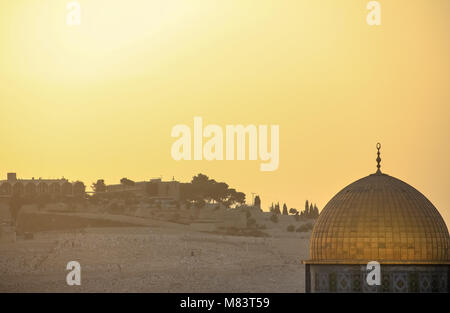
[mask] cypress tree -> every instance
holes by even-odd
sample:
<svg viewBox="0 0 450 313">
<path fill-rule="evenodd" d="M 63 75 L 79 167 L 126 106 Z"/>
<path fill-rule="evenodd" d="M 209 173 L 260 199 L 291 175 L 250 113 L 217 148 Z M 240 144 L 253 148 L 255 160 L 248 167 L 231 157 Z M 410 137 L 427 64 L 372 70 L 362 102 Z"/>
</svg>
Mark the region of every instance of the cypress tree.
<svg viewBox="0 0 450 313">
<path fill-rule="evenodd" d="M 283 208 L 283 215 L 288 215 L 288 211 L 286 203 L 284 203 Z"/>
</svg>

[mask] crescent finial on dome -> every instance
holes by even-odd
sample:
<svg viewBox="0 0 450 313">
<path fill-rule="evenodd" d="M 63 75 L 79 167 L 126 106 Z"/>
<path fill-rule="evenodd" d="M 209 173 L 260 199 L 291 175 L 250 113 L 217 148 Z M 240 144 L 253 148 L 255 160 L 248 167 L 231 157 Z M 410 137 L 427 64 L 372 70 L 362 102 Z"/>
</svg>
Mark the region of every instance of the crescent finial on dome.
<svg viewBox="0 0 450 313">
<path fill-rule="evenodd" d="M 377 160 L 376 158 L 377 164 L 377 172 L 375 173 L 380 174 L 381 174 L 381 169 L 380 171 L 381 165 L 380 166 L 381 161 L 380 154 L 381 144 L 379 143 L 377 143 L 376 147 L 378 151 L 377 152 Z"/>
</svg>

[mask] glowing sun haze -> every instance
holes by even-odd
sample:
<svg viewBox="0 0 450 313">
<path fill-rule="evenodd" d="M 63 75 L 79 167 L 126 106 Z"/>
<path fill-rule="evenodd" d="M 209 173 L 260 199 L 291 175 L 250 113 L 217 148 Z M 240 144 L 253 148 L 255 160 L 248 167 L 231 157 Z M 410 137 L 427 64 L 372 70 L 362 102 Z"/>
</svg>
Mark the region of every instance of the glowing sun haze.
<svg viewBox="0 0 450 313">
<path fill-rule="evenodd" d="M 186 181 L 199 172 L 227 183 L 251 197 L 251 191 L 260 194 L 265 209 L 274 201 L 286 202 L 289 207 L 302 208 L 307 197 L 322 208 L 332 196 L 349 183 L 376 171 L 376 142 L 382 142 L 382 171 L 407 182 L 425 194 L 440 211 L 448 223 L 450 219 L 450 121 L 450 0 L 381 1 L 382 26 L 367 26 L 366 0 L 280 1 L 207 1 L 81 0 L 81 26 L 66 26 L 66 0 L 14 0 L 0 3 L 0 174 L 3 180 L 7 172 L 17 172 L 19 177 L 64 177 L 83 180 L 88 186 L 99 177 L 116 184 L 123 177 L 139 180 L 160 176 Z M 170 154 L 172 142 L 171 129 L 176 124 L 193 125 L 193 116 L 201 116 L 206 124 L 280 124 L 279 169 L 273 172 L 259 172 L 260 161 L 174 161 Z"/>
</svg>

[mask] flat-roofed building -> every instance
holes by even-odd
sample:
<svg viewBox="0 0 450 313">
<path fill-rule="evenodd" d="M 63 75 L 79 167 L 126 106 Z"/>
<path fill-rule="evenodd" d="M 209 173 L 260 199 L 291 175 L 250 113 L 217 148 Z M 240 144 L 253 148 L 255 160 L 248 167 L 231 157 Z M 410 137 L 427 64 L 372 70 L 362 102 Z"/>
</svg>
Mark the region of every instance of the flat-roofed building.
<svg viewBox="0 0 450 313">
<path fill-rule="evenodd" d="M 180 183 L 174 180 L 170 181 L 163 181 L 159 178 L 157 179 L 151 179 L 148 181 L 144 181 L 136 182 L 128 181 L 131 183 L 116 184 L 106 185 L 106 192 L 130 192 L 156 198 L 158 198 L 179 201 L 180 197 Z"/>
</svg>

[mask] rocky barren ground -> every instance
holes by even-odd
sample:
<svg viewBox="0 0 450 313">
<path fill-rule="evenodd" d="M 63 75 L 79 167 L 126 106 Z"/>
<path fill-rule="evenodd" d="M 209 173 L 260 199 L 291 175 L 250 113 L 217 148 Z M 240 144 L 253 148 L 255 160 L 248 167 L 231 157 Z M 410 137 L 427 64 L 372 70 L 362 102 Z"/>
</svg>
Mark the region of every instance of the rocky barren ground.
<svg viewBox="0 0 450 313">
<path fill-rule="evenodd" d="M 36 232 L 30 241 L 19 237 L 16 243 L 0 243 L 0 292 L 304 292 L 304 267 L 300 260 L 308 258 L 308 233 L 301 234 L 277 231 L 270 237 L 250 237 L 218 235 L 191 231 L 186 226 L 173 223 L 165 223 L 147 220 L 140 225 L 128 226 L 132 220 L 126 219 L 119 227 L 107 223 L 101 227 L 88 227 L 63 230 Z M 67 263 L 73 260 L 81 263 L 81 286 L 70 286 L 66 285 Z"/>
</svg>

